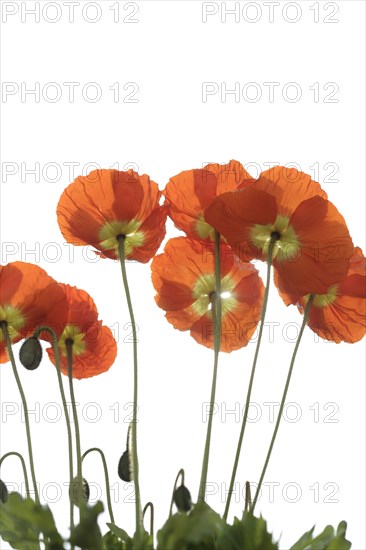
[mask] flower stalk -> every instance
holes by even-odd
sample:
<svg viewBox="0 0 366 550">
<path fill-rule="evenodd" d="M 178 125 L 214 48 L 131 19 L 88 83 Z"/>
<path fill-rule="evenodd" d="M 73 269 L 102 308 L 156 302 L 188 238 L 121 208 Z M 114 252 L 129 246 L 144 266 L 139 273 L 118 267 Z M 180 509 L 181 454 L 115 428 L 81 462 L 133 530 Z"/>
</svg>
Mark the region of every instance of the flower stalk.
<svg viewBox="0 0 366 550">
<path fill-rule="evenodd" d="M 7 325 L 7 321 L 0 321 L 0 326 L 2 330 L 4 337 L 7 350 L 11 363 L 13 371 L 22 401 L 24 413 L 26 431 L 28 451 L 32 481 L 34 490 L 35 500 L 38 504 L 40 502 L 36 479 L 34 464 L 31 436 L 29 420 L 28 408 L 26 399 L 25 395 L 17 369 L 14 356 L 12 349 L 11 342 Z"/>
<path fill-rule="evenodd" d="M 223 517 L 226 522 L 229 510 L 239 461 L 244 435 L 248 417 L 251 396 L 257 363 L 262 337 L 268 301 L 270 284 L 270 280 L 273 256 L 273 252 L 275 244 L 278 238 L 278 234 L 274 233 L 271 237 L 268 249 L 267 262 L 267 266 L 266 285 L 262 307 L 259 332 L 253 362 L 248 388 L 243 419 L 236 452 L 228 494 L 227 500 Z"/>
<path fill-rule="evenodd" d="M 115 524 L 115 522 L 112 508 L 110 490 L 110 486 L 108 470 L 106 461 L 105 456 L 102 450 L 96 447 L 93 447 L 84 452 L 82 456 L 82 462 L 88 454 L 92 452 L 96 452 L 100 454 L 103 466 L 104 472 L 106 489 L 107 503 L 111 523 Z"/>
<path fill-rule="evenodd" d="M 298 338 L 296 342 L 289 369 L 280 406 L 273 434 L 262 471 L 260 478 L 252 504 L 249 511 L 253 513 L 253 512 L 256 505 L 261 487 L 268 465 L 274 445 L 281 420 L 291 378 L 297 354 L 304 330 L 307 324 L 308 319 L 314 296 L 315 295 L 311 294 L 307 303 L 304 313 L 303 321 L 301 327 Z"/>
<path fill-rule="evenodd" d="M 121 268 L 122 278 L 128 307 L 132 329 L 133 343 L 134 384 L 133 397 L 133 403 L 132 438 L 132 457 L 133 479 L 135 490 L 135 506 L 136 528 L 136 534 L 139 541 L 142 537 L 143 529 L 143 520 L 139 482 L 139 469 L 137 445 L 137 415 L 138 393 L 138 370 L 137 347 L 137 337 L 136 326 L 130 292 L 127 277 L 125 261 L 125 250 L 124 248 L 125 236 L 120 234 L 117 238 L 118 242 L 118 252 Z"/>
<path fill-rule="evenodd" d="M 47 332 L 51 335 L 53 342 L 53 346 L 55 357 L 56 368 L 58 383 L 64 410 L 67 431 L 68 443 L 69 467 L 69 482 L 71 488 L 73 481 L 73 460 L 72 437 L 70 418 L 66 401 L 62 378 L 61 374 L 60 355 L 58 340 L 56 333 L 51 327 L 45 326 L 41 326 L 34 332 L 34 337 L 38 338 L 42 332 Z M 74 526 L 74 507 L 70 498 L 70 524 L 71 530 Z"/>
<path fill-rule="evenodd" d="M 80 432 L 79 425 L 76 404 L 74 391 L 73 380 L 73 342 L 70 338 L 65 340 L 67 358 L 69 387 L 72 405 L 73 414 L 75 429 L 76 454 L 77 464 L 77 474 L 78 490 L 79 500 L 80 518 L 82 515 L 82 511 L 85 503 L 82 497 L 83 493 L 82 463 L 81 456 Z M 73 484 L 70 486 L 73 487 Z"/>
<path fill-rule="evenodd" d="M 214 362 L 213 373 L 207 431 L 202 467 L 200 483 L 199 488 L 198 501 L 205 501 L 205 496 L 208 468 L 213 417 L 214 406 L 217 380 L 218 360 L 219 356 L 221 339 L 221 278 L 220 255 L 220 234 L 215 230 L 215 292 L 210 296 L 212 317 L 214 328 Z"/>
<path fill-rule="evenodd" d="M 23 457 L 20 453 L 13 451 L 12 451 L 3 455 L 0 460 L 0 468 L 4 460 L 10 456 L 17 456 L 20 460 L 23 471 L 25 485 L 26 497 L 30 499 L 30 493 L 28 477 L 27 471 L 24 458 Z"/>
</svg>

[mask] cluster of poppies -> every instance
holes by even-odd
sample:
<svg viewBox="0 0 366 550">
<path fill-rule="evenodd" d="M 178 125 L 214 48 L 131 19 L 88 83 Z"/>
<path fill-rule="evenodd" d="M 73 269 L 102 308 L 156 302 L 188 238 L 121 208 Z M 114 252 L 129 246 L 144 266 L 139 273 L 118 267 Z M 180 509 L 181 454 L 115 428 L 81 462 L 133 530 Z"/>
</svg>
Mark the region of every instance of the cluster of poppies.
<svg viewBox="0 0 366 550">
<path fill-rule="evenodd" d="M 274 281 L 286 305 L 295 304 L 302 313 L 310 295 L 314 298 L 307 324 L 322 337 L 337 342 L 357 342 L 365 333 L 366 262 L 360 248 L 354 246 L 344 219 L 319 185 L 307 175 L 292 168 L 276 167 L 264 172 L 254 180 L 236 160 L 225 165 L 209 164 L 203 168 L 185 171 L 171 178 L 163 191 L 146 175 L 139 176 L 135 171 L 97 170 L 79 177 L 64 190 L 57 208 L 59 226 L 66 241 L 75 245 L 90 245 L 104 258 L 119 259 L 119 243 L 123 240 L 124 258 L 146 263 L 154 257 L 151 267 L 157 305 L 166 311 L 166 318 L 177 329 L 189 332 L 199 343 L 213 348 L 212 297 L 216 290 L 214 246 L 215 234 L 220 236 L 221 301 L 222 309 L 221 350 L 229 352 L 248 344 L 260 318 L 264 292 L 264 287 L 252 260 L 270 261 L 274 268 Z M 107 371 L 116 357 L 116 344 L 110 331 L 99 319 L 94 302 L 86 292 L 56 282 L 37 266 L 21 262 L 0 266 L 0 324 L 6 325 L 13 344 L 30 335 L 41 325 L 52 326 L 59 337 L 62 371 L 67 372 L 65 340 L 73 341 L 74 375 L 78 379 Z M 164 238 L 167 214 L 186 236 L 168 239 L 163 253 L 155 256 Z M 8 361 L 3 332 L 0 331 L 0 362 Z M 47 349 L 50 359 L 54 361 L 53 349 Z"/>
<path fill-rule="evenodd" d="M 60 364 L 63 374 L 68 375 L 66 344 L 67 340 L 73 341 L 73 377 L 80 379 L 92 376 L 105 371 L 113 364 L 117 353 L 117 346 L 110 329 L 98 319 L 98 312 L 94 302 L 88 293 L 75 287 L 57 282 L 38 266 L 23 262 L 14 262 L 0 268 L 0 322 L 5 323 L 11 342 L 15 343 L 31 336 L 36 330 L 43 326 L 51 328 L 57 335 L 60 352 Z M 0 333 L 0 363 L 9 361 L 3 329 Z M 40 334 L 41 339 L 51 342 L 51 334 L 45 331 Z M 50 347 L 47 351 L 50 359 L 55 364 L 54 348 Z M 94 362 L 96 357 L 104 358 L 99 363 Z M 33 369 L 31 361 L 29 368 Z"/>
</svg>

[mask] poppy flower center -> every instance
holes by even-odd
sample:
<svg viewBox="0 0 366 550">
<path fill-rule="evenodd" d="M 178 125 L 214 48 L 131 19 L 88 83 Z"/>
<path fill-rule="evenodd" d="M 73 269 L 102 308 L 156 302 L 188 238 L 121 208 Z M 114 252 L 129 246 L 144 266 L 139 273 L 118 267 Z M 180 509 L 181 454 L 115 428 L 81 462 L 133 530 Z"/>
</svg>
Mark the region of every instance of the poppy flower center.
<svg viewBox="0 0 366 550">
<path fill-rule="evenodd" d="M 117 256 L 118 254 L 118 237 L 124 236 L 124 249 L 126 258 L 133 252 L 134 248 L 142 246 L 145 239 L 144 232 L 139 230 L 141 222 L 133 219 L 129 221 L 111 221 L 106 223 L 99 231 L 100 246 L 106 250 L 114 250 Z"/>
<path fill-rule="evenodd" d="M 339 286 L 337 285 L 332 285 L 328 290 L 328 292 L 324 294 L 315 294 L 313 300 L 313 305 L 319 308 L 322 308 L 327 307 L 334 303 L 337 298 L 338 294 Z M 310 295 L 311 294 L 307 295 L 305 300 L 307 304 L 307 302 L 310 296 Z"/>
<path fill-rule="evenodd" d="M 211 318 L 212 301 L 216 295 L 215 274 L 205 274 L 198 278 L 195 283 L 193 289 L 193 294 L 195 301 L 193 304 L 193 308 L 201 315 L 208 314 Z M 223 316 L 230 311 L 235 308 L 236 303 L 236 299 L 233 293 L 233 291 L 235 284 L 229 275 L 227 275 L 221 279 L 221 304 L 222 316 Z"/>
<path fill-rule="evenodd" d="M 210 238 L 211 242 L 215 240 L 215 230 L 211 225 L 206 222 L 204 217 L 203 215 L 199 215 L 199 216 L 195 223 L 195 227 L 194 228 L 198 236 L 202 239 Z"/>
<path fill-rule="evenodd" d="M 20 330 L 24 327 L 25 323 L 25 318 L 21 311 L 17 308 L 9 304 L 5 304 L 4 306 L 0 306 L 0 322 L 6 322 L 7 328 L 9 335 L 10 339 L 12 340 L 20 335 Z M 1 329 L 0 334 L 0 342 L 4 341 L 3 331 Z"/>
<path fill-rule="evenodd" d="M 61 336 L 59 340 L 59 347 L 63 355 L 67 356 L 67 343 L 72 343 L 72 351 L 74 356 L 80 355 L 84 352 L 86 348 L 85 335 L 76 325 L 68 324 L 64 329 Z"/>
<path fill-rule="evenodd" d="M 252 244 L 262 251 L 264 256 L 267 257 L 271 241 L 274 242 L 272 256 L 274 258 L 279 262 L 284 261 L 288 261 L 297 256 L 300 247 L 300 243 L 295 231 L 291 225 L 289 225 L 289 218 L 279 215 L 278 215 L 274 223 L 265 225 L 256 224 L 252 227 L 250 236 Z"/>
</svg>

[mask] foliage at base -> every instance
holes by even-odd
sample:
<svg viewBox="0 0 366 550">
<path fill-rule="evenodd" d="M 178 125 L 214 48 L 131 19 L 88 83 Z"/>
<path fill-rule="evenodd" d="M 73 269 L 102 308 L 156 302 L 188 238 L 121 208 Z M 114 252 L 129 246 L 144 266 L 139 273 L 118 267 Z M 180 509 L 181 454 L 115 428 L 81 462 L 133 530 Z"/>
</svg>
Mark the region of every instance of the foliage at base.
<svg viewBox="0 0 366 550">
<path fill-rule="evenodd" d="M 29 498 L 25 499 L 18 493 L 10 493 L 6 503 L 0 503 L 0 531 L 1 539 L 9 543 L 11 547 L 17 550 L 66 550 L 72 544 L 76 549 L 91 550 L 154 550 L 153 537 L 145 531 L 138 540 L 136 532 L 132 538 L 121 528 L 111 523 L 107 524 L 109 530 L 103 537 L 97 519 L 104 509 L 102 502 L 98 502 L 93 506 L 82 507 L 82 521 L 71 530 L 70 539 L 64 540 L 58 532 L 50 507 L 38 504 Z M 189 513 L 179 512 L 171 516 L 157 534 L 157 550 L 278 550 L 279 546 L 268 531 L 266 521 L 261 517 L 256 517 L 249 513 L 244 513 L 242 519 L 235 518 L 233 524 L 228 524 L 209 506 L 203 502 L 198 502 Z M 350 550 L 351 544 L 346 538 L 347 522 L 341 521 L 336 530 L 329 525 L 317 536 L 313 537 L 314 527 L 307 532 L 292 546 L 290 550 Z"/>
</svg>

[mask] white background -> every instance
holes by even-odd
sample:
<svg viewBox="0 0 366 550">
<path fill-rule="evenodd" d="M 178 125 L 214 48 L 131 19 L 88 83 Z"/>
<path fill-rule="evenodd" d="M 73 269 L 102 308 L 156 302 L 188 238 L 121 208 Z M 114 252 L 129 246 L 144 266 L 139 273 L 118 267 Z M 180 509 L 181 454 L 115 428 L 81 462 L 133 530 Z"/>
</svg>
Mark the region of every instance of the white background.
<svg viewBox="0 0 366 550">
<path fill-rule="evenodd" d="M 118 359 L 107 374 L 75 383 L 82 434 L 82 450 L 99 445 L 106 454 L 110 469 L 116 523 L 132 534 L 134 527 L 134 505 L 131 498 L 132 486 L 117 479 L 117 461 L 124 450 L 132 397 L 132 347 L 128 315 L 117 262 L 95 259 L 91 251 L 66 245 L 58 228 L 55 209 L 63 189 L 78 175 L 99 167 L 133 168 L 147 174 L 163 188 L 171 175 L 212 162 L 241 161 L 253 176 L 275 163 L 296 163 L 320 182 L 346 219 L 355 244 L 364 248 L 364 48 L 362 33 L 365 8 L 363 1 L 319 2 L 202 2 L 195 1 L 81 2 L 2 2 L 3 89 L 2 196 L 2 263 L 21 260 L 39 264 L 58 280 L 83 288 L 93 296 L 103 321 L 113 329 L 119 341 Z M 317 532 L 346 518 L 354 550 L 365 550 L 365 395 L 364 342 L 353 345 L 325 343 L 306 330 L 288 396 L 289 406 L 280 430 L 257 509 L 265 518 L 283 550 L 287 549 L 315 523 Z M 156 530 L 166 521 L 174 478 L 182 466 L 194 501 L 197 495 L 206 427 L 204 411 L 210 394 L 213 354 L 184 333 L 173 330 L 155 304 L 149 266 L 130 263 L 128 271 L 138 327 L 140 378 L 138 439 L 142 501 L 152 500 L 156 508 Z M 266 327 L 252 399 L 251 422 L 247 428 L 230 517 L 241 514 L 245 480 L 257 483 L 274 425 L 269 403 L 279 403 L 301 316 L 294 308 L 286 309 L 273 288 L 268 314 Z M 63 533 L 67 534 L 68 510 L 66 485 L 68 478 L 66 426 L 61 411 L 55 370 L 46 358 L 37 372 L 20 372 L 29 403 L 36 469 L 42 500 L 50 503 Z M 223 513 L 255 344 L 246 348 L 220 359 L 207 503 Z M 20 401 L 9 363 L 1 366 L 1 454 L 15 449 L 26 455 L 25 427 L 20 414 Z M 86 458 L 84 474 L 92 487 L 92 501 L 100 497 L 106 502 L 99 456 Z M 0 475 L 13 489 L 23 479 L 16 458 L 5 461 Z M 179 234 L 168 222 L 168 237 Z M 103 531 L 109 518 L 105 512 L 101 523 Z M 39 86 L 39 95 L 24 93 Z M 224 93 L 236 88 L 237 95 Z M 234 8 L 237 15 L 224 12 Z"/>
</svg>

